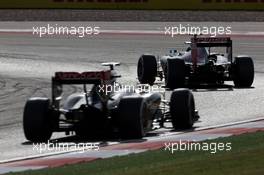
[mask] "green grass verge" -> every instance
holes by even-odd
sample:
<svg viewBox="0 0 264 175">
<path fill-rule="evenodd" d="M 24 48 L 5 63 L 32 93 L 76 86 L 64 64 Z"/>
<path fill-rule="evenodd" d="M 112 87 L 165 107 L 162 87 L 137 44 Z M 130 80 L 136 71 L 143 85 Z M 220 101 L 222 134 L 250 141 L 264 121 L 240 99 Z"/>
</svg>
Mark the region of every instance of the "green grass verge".
<svg viewBox="0 0 264 175">
<path fill-rule="evenodd" d="M 227 152 L 222 151 L 215 154 L 208 152 L 196 151 L 176 152 L 172 154 L 168 151 L 161 150 L 155 151 L 149 151 L 144 153 L 106 159 L 88 163 L 84 163 L 56 168 L 33 171 L 28 171 L 20 173 L 12 173 L 10 174 L 29 175 L 61 175 L 59 174 L 68 175 L 114 175 L 167 175 L 187 175 L 191 174 L 200 175 L 228 175 L 257 175 L 264 174 L 264 131 L 252 134 L 248 134 L 226 138 L 222 138 L 210 141 L 207 143 L 218 142 L 226 143 L 231 142 L 232 144 L 232 150 Z"/>
</svg>

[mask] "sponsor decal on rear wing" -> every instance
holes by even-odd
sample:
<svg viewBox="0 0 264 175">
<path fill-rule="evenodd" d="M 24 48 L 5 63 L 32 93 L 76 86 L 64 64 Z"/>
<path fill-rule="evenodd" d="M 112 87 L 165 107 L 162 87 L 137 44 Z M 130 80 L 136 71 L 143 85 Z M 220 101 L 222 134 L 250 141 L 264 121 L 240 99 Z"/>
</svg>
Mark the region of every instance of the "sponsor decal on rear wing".
<svg viewBox="0 0 264 175">
<path fill-rule="evenodd" d="M 231 47 L 232 45 L 232 41 L 230 37 L 204 37 L 198 38 L 199 37 L 195 37 L 191 38 L 191 44 L 196 44 L 198 48 L 199 47 Z"/>
<path fill-rule="evenodd" d="M 75 72 L 56 72 L 54 78 L 53 76 L 53 81 L 60 84 L 99 84 L 111 79 L 111 71 L 96 71 L 92 72 L 81 72 L 83 73 Z"/>
<path fill-rule="evenodd" d="M 218 42 L 227 42 L 231 40 L 231 38 L 229 37 L 205 37 L 197 38 L 193 37 L 192 40 L 192 41 L 196 40 L 196 42 L 211 42 L 209 43 L 213 42 L 211 43 Z"/>
</svg>

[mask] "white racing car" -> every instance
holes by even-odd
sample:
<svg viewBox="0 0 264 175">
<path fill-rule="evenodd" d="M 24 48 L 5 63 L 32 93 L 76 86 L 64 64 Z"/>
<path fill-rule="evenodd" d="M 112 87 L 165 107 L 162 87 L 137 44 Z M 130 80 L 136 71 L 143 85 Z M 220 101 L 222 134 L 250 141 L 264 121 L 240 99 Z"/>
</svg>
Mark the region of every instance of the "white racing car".
<svg viewBox="0 0 264 175">
<path fill-rule="evenodd" d="M 163 56 L 158 60 L 154 55 L 142 55 L 138 62 L 138 80 L 143 84 L 153 84 L 158 76 L 162 80 L 165 76 L 165 83 L 166 87 L 172 89 L 185 87 L 191 84 L 222 84 L 226 81 L 233 81 L 236 87 L 251 87 L 254 80 L 254 64 L 252 58 L 244 55 L 233 58 L 232 45 L 232 40 L 228 37 L 199 37 L 195 36 L 191 38 L 191 42 L 187 42 L 188 46 L 186 50 L 182 52 L 178 52 L 177 50 L 171 50 L 170 54 Z M 220 48 L 225 49 L 225 53 L 219 53 L 213 52 L 213 49 L 218 49 Z"/>
</svg>

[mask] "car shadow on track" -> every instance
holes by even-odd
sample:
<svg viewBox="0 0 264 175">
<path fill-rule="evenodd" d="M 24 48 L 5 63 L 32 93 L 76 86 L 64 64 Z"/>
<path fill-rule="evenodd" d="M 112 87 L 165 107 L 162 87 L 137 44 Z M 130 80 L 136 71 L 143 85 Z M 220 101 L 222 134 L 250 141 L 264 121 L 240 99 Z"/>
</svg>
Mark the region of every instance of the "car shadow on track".
<svg viewBox="0 0 264 175">
<path fill-rule="evenodd" d="M 194 85 L 187 87 L 190 89 L 195 92 L 204 92 L 213 91 L 211 92 L 216 91 L 233 91 L 235 87 L 231 85 L 224 84 L 222 85 Z"/>
<path fill-rule="evenodd" d="M 251 87 L 234 87 L 234 89 L 255 89 L 255 87 L 253 86 Z"/>
<path fill-rule="evenodd" d="M 79 137 L 75 135 L 68 136 L 54 139 L 52 139 L 47 142 L 43 142 L 43 144 L 48 143 L 59 144 L 68 143 L 72 144 L 87 143 L 99 143 L 100 147 L 103 147 L 111 145 L 114 143 L 116 144 L 129 143 L 141 143 L 153 138 L 159 137 L 163 137 L 165 135 L 170 135 L 186 133 L 192 132 L 196 130 L 196 127 L 194 127 L 190 129 L 185 130 L 179 129 L 180 130 L 175 130 L 171 127 L 165 127 L 167 128 L 158 129 L 147 133 L 145 137 L 141 139 L 120 139 L 120 137 L 116 136 L 101 137 L 87 138 Z M 21 143 L 23 145 L 31 145 L 35 144 L 35 143 L 28 141 Z"/>
<path fill-rule="evenodd" d="M 221 91 L 219 92 L 224 91 L 234 91 L 234 89 L 255 89 L 255 87 L 251 86 L 253 87 L 236 87 L 232 85 L 225 84 L 221 85 L 209 84 L 205 84 L 201 85 L 192 85 L 186 86 L 183 88 L 187 88 L 193 91 L 194 92 L 208 92 Z M 167 92 L 168 91 L 172 91 L 171 89 L 165 88 Z"/>
<path fill-rule="evenodd" d="M 197 92 L 206 92 L 213 91 L 211 92 L 216 91 L 234 91 L 234 89 L 255 89 L 255 87 L 238 87 L 231 85 L 224 84 L 222 85 L 207 85 L 191 86 L 189 87 L 192 91 Z"/>
</svg>

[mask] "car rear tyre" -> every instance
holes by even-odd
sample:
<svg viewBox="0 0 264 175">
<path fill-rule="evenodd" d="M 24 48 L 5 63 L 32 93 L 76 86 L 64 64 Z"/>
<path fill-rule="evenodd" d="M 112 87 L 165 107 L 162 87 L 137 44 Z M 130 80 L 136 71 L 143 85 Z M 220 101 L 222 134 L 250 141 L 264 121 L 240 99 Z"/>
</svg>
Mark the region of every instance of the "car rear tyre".
<svg viewBox="0 0 264 175">
<path fill-rule="evenodd" d="M 157 74 L 157 62 L 155 56 L 151 55 L 142 55 L 139 59 L 137 69 L 138 79 L 141 84 L 148 84 L 153 85 L 155 81 Z"/>
<path fill-rule="evenodd" d="M 234 83 L 236 87 L 251 87 L 252 83 L 253 85 L 254 77 L 254 64 L 252 58 L 243 56 L 239 56 L 241 57 L 236 57 L 234 63 L 234 70 L 233 68 L 234 74 Z"/>
<path fill-rule="evenodd" d="M 172 122 L 173 127 L 177 130 L 180 129 L 188 129 L 192 128 L 193 125 L 195 120 L 195 104 L 193 95 L 191 91 L 187 89 L 176 89 L 178 90 L 174 90 L 171 96 L 170 107 L 170 111 Z"/>
<path fill-rule="evenodd" d="M 144 106 L 144 102 L 143 98 L 137 97 L 125 97 L 123 98 L 122 98 L 119 104 L 119 129 L 120 137 L 123 139 L 139 139 L 145 136 L 145 131 L 143 125 L 143 116 Z"/>
<path fill-rule="evenodd" d="M 44 142 L 48 141 L 51 137 L 52 133 L 52 122 L 50 114 L 49 109 L 50 102 L 49 99 L 43 98 L 32 98 L 27 101 L 24 109 L 23 122 L 24 133 L 27 140 L 34 142 Z"/>
<path fill-rule="evenodd" d="M 166 69 L 167 73 L 165 73 L 165 84 L 167 88 L 172 89 L 180 88 L 184 87 L 185 83 L 185 65 L 184 60 L 180 59 L 168 59 L 167 61 L 167 65 Z"/>
</svg>

